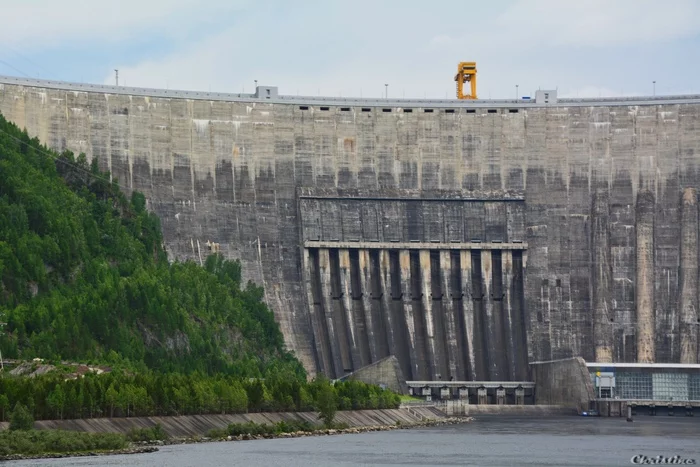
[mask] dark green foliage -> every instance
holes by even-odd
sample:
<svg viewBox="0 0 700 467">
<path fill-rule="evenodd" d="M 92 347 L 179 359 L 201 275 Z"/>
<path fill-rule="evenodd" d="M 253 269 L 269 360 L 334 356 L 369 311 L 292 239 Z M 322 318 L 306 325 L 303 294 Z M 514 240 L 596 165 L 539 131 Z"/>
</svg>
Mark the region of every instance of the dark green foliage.
<svg viewBox="0 0 700 467">
<path fill-rule="evenodd" d="M 307 421 L 301 420 L 292 420 L 288 421 L 281 421 L 273 425 L 263 424 L 257 424 L 253 422 L 229 424 L 226 430 L 211 431 L 211 435 L 219 435 L 214 437 L 222 437 L 228 435 L 233 436 L 246 435 L 277 435 L 283 433 L 288 433 L 301 431 L 306 432 L 311 432 L 320 429 L 320 426 L 311 424 Z"/>
<path fill-rule="evenodd" d="M 4 394 L 0 394 L 0 421 L 5 421 L 6 416 L 8 409 L 10 406 L 8 397 Z"/>
<path fill-rule="evenodd" d="M 334 387 L 338 400 L 338 406 L 339 410 L 354 410 L 369 409 L 390 408 L 399 407 L 401 400 L 400 395 L 388 390 L 382 390 L 379 386 L 369 385 L 357 380 L 347 380 L 347 381 L 335 383 Z"/>
<path fill-rule="evenodd" d="M 344 423 L 340 424 L 334 423 L 320 425 L 311 423 L 305 420 L 288 420 L 278 422 L 275 424 L 258 424 L 251 421 L 244 423 L 234 423 L 230 424 L 225 428 L 210 430 L 206 435 L 211 438 L 223 438 L 229 436 L 234 436 L 249 435 L 254 436 L 277 435 L 284 433 L 305 432 L 313 432 L 324 428 L 345 429 L 349 426 Z"/>
<path fill-rule="evenodd" d="M 331 384 L 327 379 L 319 378 L 309 383 L 299 380 L 294 373 L 281 374 L 265 380 L 253 380 L 225 375 L 208 376 L 201 373 L 182 374 L 176 373 L 165 374 L 148 371 L 136 374 L 125 371 L 117 371 L 99 375 L 88 372 L 81 378 L 67 379 L 60 371 L 31 378 L 0 375 L 0 393 L 6 396 L 11 407 L 18 403 L 30 408 L 35 419 L 114 417 L 245 413 L 256 411 L 307 411 L 318 410 L 326 413 L 328 420 L 332 421 L 335 410 L 347 408 L 396 408 L 399 404 L 399 397 L 390 391 L 356 381 Z M 340 402 L 346 398 L 350 407 L 341 407 Z"/>
<path fill-rule="evenodd" d="M 128 198 L 93 159 L 90 165 L 84 155 L 54 154 L 0 117 L 0 313 L 8 323 L 0 335 L 0 350 L 5 358 L 31 359 L 38 356 L 60 366 L 62 358 L 109 365 L 113 371 L 100 376 L 90 373 L 76 379 L 60 372 L 32 378 L 0 376 L 0 414 L 21 402 L 37 419 L 220 413 L 237 413 L 249 411 L 304 411 L 322 407 L 328 420 L 336 409 L 397 407 L 399 401 L 392 393 L 354 381 L 331 386 L 327 379 L 307 383 L 302 366 L 284 347 L 282 334 L 263 298 L 263 289 L 251 283 L 242 284 L 240 264 L 216 255 L 208 256 L 203 267 L 193 262 L 168 263 L 158 218 L 146 210 L 146 198 L 136 191 Z"/>
<path fill-rule="evenodd" d="M 315 394 L 316 408 L 319 413 L 320 418 L 326 427 L 330 428 L 333 424 L 338 405 L 337 404 L 337 394 L 335 388 L 323 380 L 318 380 L 316 383 Z"/>
<path fill-rule="evenodd" d="M 8 323 L 0 337 L 0 350 L 6 358 L 29 359 L 39 357 L 54 361 L 63 359 L 99 362 L 139 370 L 148 368 L 163 372 L 225 374 L 243 377 L 266 377 L 272 372 L 291 372 L 301 379 L 306 375 L 300 363 L 285 350 L 282 335 L 270 309 L 263 302 L 263 289 L 252 284 L 241 284 L 241 265 L 216 255 L 208 257 L 204 268 L 192 262 L 168 264 L 158 218 L 146 210 L 146 198 L 136 191 L 128 198 L 110 178 L 82 154 L 76 158 L 72 153 L 55 154 L 0 117 L 0 313 Z M 61 401 L 69 395 L 55 393 L 51 403 L 56 416 L 60 418 L 65 410 Z"/>
<path fill-rule="evenodd" d="M 33 455 L 49 453 L 70 453 L 92 451 L 102 451 L 124 449 L 127 445 L 126 439 L 123 435 L 110 433 L 93 433 L 51 430 L 7 431 L 0 431 L 0 456 L 5 456 L 17 454 L 28 455 Z"/>
<path fill-rule="evenodd" d="M 133 429 L 128 432 L 126 436 L 130 441 L 139 442 L 137 441 L 146 442 L 150 442 L 160 440 L 165 440 L 169 438 L 168 434 L 165 432 L 160 424 L 156 424 L 155 426 L 147 428 Z"/>
<path fill-rule="evenodd" d="M 9 431 L 26 430 L 30 430 L 33 428 L 34 420 L 31 414 L 28 409 L 24 405 L 20 403 L 16 403 L 13 410 L 10 419 Z"/>
</svg>

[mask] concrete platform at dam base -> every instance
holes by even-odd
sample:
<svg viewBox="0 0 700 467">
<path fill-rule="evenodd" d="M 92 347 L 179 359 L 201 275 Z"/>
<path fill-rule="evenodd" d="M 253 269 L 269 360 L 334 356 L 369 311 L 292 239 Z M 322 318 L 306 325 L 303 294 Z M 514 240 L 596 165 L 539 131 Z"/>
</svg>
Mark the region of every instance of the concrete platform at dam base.
<svg viewBox="0 0 700 467">
<path fill-rule="evenodd" d="M 654 415 L 658 413 L 694 415 L 700 412 L 700 364 L 685 364 L 587 363 L 581 357 L 530 364 L 533 381 L 404 381 L 397 358 L 391 356 L 345 377 L 383 386 L 404 394 L 412 395 L 415 399 L 403 402 L 404 407 L 434 406 L 450 415 L 491 414 L 516 415 L 572 414 L 611 416 L 627 416 L 627 406 L 634 412 Z"/>
<path fill-rule="evenodd" d="M 279 95 L 271 86 L 249 95 L 129 88 L 0 76 L 0 113 L 55 150 L 83 153 L 119 181 L 124 190 L 139 190 L 146 196 L 148 209 L 160 217 L 169 258 L 201 262 L 213 251 L 241 261 L 244 278 L 262 285 L 288 346 L 311 374 L 323 373 L 334 380 L 394 355 L 407 381 L 535 381 L 540 394 L 543 380 L 529 363 L 581 357 L 589 362 L 698 364 L 699 282 L 700 96 L 667 96 L 608 99 L 561 99 L 551 90 L 534 100 L 480 100 L 346 99 Z"/>
</svg>

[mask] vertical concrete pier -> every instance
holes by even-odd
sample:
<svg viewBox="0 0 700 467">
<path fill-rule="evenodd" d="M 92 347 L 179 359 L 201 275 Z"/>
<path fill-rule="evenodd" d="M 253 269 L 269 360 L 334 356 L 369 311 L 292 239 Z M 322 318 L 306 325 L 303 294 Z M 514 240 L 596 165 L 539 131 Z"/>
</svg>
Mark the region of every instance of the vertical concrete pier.
<svg viewBox="0 0 700 467">
<path fill-rule="evenodd" d="M 448 351 L 448 340 L 455 340 L 454 337 L 450 337 L 447 327 L 448 311 L 447 297 L 444 277 L 450 273 L 449 263 L 447 263 L 447 269 L 442 269 L 441 256 L 439 251 L 429 251 L 430 267 L 430 291 L 432 306 L 432 319 L 434 339 L 435 370 L 439 376 L 438 379 L 449 380 L 450 376 L 455 373 L 450 370 Z"/>
<path fill-rule="evenodd" d="M 613 362 L 612 352 L 613 318 L 611 298 L 611 273 L 609 231 L 609 197 L 606 191 L 597 191 L 593 197 L 592 230 L 592 247 L 593 251 L 592 272 L 592 293 L 594 298 L 593 321 L 593 339 L 595 347 L 595 357 L 597 362 Z"/>
<path fill-rule="evenodd" d="M 373 277 L 373 272 L 378 275 L 379 271 L 373 268 L 369 250 L 362 249 L 357 252 L 357 260 L 359 272 L 360 290 L 365 325 L 367 336 L 367 348 L 369 361 L 373 363 L 389 355 L 385 352 L 386 344 L 386 334 L 384 325 L 381 314 L 381 302 L 374 297 L 381 297 L 380 292 L 374 288 Z"/>
<path fill-rule="evenodd" d="M 488 374 L 490 380 L 500 381 L 503 377 L 502 372 L 502 363 L 503 343 L 500 337 L 502 329 L 500 311 L 500 306 L 496 308 L 494 298 L 501 298 L 499 297 L 494 297 L 494 278 L 493 271 L 492 252 L 487 250 L 481 250 L 481 280 L 484 285 L 483 294 L 483 306 L 484 312 L 483 316 L 485 332 L 483 335 L 485 339 L 485 352 L 488 365 Z M 500 289 L 495 292 L 500 293 Z"/>
<path fill-rule="evenodd" d="M 507 373 L 511 381 L 517 379 L 517 348 L 516 343 L 518 338 L 516 335 L 517 322 L 521 317 L 516 315 L 517 307 L 513 308 L 513 259 L 511 251 L 507 250 L 502 252 L 501 258 L 502 264 L 503 290 L 503 309 L 506 353 L 507 367 Z"/>
<path fill-rule="evenodd" d="M 420 276 L 420 280 L 417 285 L 420 287 L 421 309 L 424 318 L 416 325 L 419 330 L 418 324 L 422 325 L 425 342 L 425 361 L 428 374 L 431 380 L 439 380 L 440 369 L 443 365 L 445 357 L 440 350 L 440 346 L 444 345 L 444 342 L 438 342 L 439 336 L 438 324 L 441 324 L 434 314 L 433 305 L 434 305 L 433 294 L 433 290 L 431 255 L 429 250 L 420 250 L 416 256 L 419 264 L 414 269 Z"/>
<path fill-rule="evenodd" d="M 320 372 L 330 376 L 335 374 L 333 363 L 331 356 L 328 332 L 324 308 L 323 295 L 321 284 L 318 249 L 306 249 L 304 256 L 305 269 L 307 272 L 307 288 L 308 299 L 312 306 L 310 306 L 310 318 L 316 347 L 318 350 L 316 354 L 318 360 L 317 364 Z"/>
<path fill-rule="evenodd" d="M 388 250 L 370 252 L 370 261 L 373 272 L 372 275 L 372 287 L 373 293 L 372 298 L 375 307 L 379 308 L 379 315 L 378 320 L 382 323 L 385 337 L 383 340 L 386 346 L 381 350 L 386 356 L 393 355 L 398 359 L 401 351 L 397 346 L 394 334 L 395 319 L 394 319 L 390 256 Z"/>
<path fill-rule="evenodd" d="M 360 311 L 356 305 L 361 305 L 353 298 L 351 286 L 352 279 L 350 253 L 348 249 L 343 248 L 338 250 L 338 269 L 339 293 L 341 300 L 343 323 L 343 327 L 345 331 L 345 341 L 347 342 L 350 366 L 345 367 L 351 372 L 364 366 L 362 362 L 361 354 L 362 348 L 360 341 L 360 335 L 357 333 L 360 320 L 364 318 L 357 313 Z"/>
<path fill-rule="evenodd" d="M 341 354 L 341 340 L 337 331 L 336 309 L 333 297 L 334 292 L 331 277 L 331 264 L 329 250 L 324 248 L 318 249 L 318 266 L 321 297 L 329 343 L 328 348 L 333 364 L 333 370 L 328 377 L 339 377 L 343 375 L 344 363 Z"/>
<path fill-rule="evenodd" d="M 498 351 L 494 356 L 498 370 L 498 377 L 494 376 L 493 380 L 501 381 L 509 379 L 508 348 L 510 344 L 507 339 L 506 327 L 510 326 L 504 301 L 505 293 L 503 283 L 503 267 L 502 258 L 503 252 L 500 250 L 491 250 L 491 257 L 492 279 L 492 291 L 491 296 L 493 303 L 493 335 L 488 337 L 494 341 L 493 347 Z"/>
<path fill-rule="evenodd" d="M 451 252 L 447 250 L 443 250 L 439 252 L 439 270 L 442 272 L 441 277 L 441 287 L 442 291 L 441 300 L 441 307 L 444 318 L 445 334 L 446 334 L 445 343 L 447 355 L 448 369 L 448 373 L 445 379 L 465 380 L 463 357 L 464 352 L 460 340 L 463 335 L 463 331 L 459 321 L 459 313 L 456 305 L 461 303 L 456 298 L 455 285 L 459 285 L 460 279 L 458 276 L 455 284 L 455 269 L 452 264 L 451 256 Z M 459 274 L 458 268 L 456 273 Z"/>
<path fill-rule="evenodd" d="M 692 188 L 687 188 L 683 190 L 682 201 L 681 224 L 681 278 L 680 317 L 680 363 L 697 363 L 697 332 L 698 282 L 698 218 L 697 195 L 696 190 Z"/>
<path fill-rule="evenodd" d="M 350 264 L 344 263 L 341 267 L 341 256 L 345 261 L 346 255 L 341 255 L 338 249 L 329 249 L 329 255 L 332 307 L 332 319 L 339 349 L 342 367 L 339 374 L 339 377 L 352 372 L 354 368 L 352 352 L 354 347 L 351 343 L 351 334 L 348 317 L 349 299 L 348 295 L 345 291 L 345 276 L 344 272 Z"/>
<path fill-rule="evenodd" d="M 477 400 L 479 405 L 484 405 L 488 404 L 488 398 L 487 389 L 482 387 L 478 388 L 477 389 Z"/>
<path fill-rule="evenodd" d="M 389 303 L 387 318 L 387 336 L 392 345 L 390 349 L 393 355 L 397 356 L 402 370 L 406 378 L 417 378 L 413 365 L 415 357 L 411 350 L 411 341 L 404 308 L 404 302 L 411 299 L 404 296 L 410 292 L 404 289 L 404 282 L 401 269 L 399 252 L 391 252 L 385 251 L 380 254 L 381 271 L 385 290 L 385 301 Z"/>
<path fill-rule="evenodd" d="M 360 255 L 363 250 L 352 249 L 348 251 L 350 266 L 350 295 L 352 307 L 352 315 L 353 337 L 355 344 L 357 348 L 355 357 L 357 361 L 355 368 L 356 370 L 373 362 L 370 353 L 370 340 L 374 341 L 376 327 L 372 326 L 371 305 L 371 300 L 365 298 L 365 294 L 363 290 L 363 273 L 366 269 L 361 266 L 360 261 Z"/>
<path fill-rule="evenodd" d="M 470 251 L 460 251 L 460 283 L 463 288 L 462 294 L 462 322 L 464 326 L 463 342 L 465 349 L 465 371 L 469 380 L 483 380 L 483 373 L 481 367 L 477 373 L 477 367 L 475 351 L 475 322 L 473 282 L 472 259 L 472 255 Z"/>
<path fill-rule="evenodd" d="M 488 380 L 490 376 L 490 362 L 488 357 L 487 342 L 487 334 L 488 330 L 486 312 L 486 303 L 489 299 L 485 290 L 485 286 L 482 279 L 483 275 L 482 260 L 482 256 L 481 251 L 471 251 L 471 295 L 473 307 L 473 340 L 474 360 L 475 364 L 474 369 L 474 380 Z"/>
<path fill-rule="evenodd" d="M 654 332 L 655 328 L 654 279 L 654 209 L 655 205 L 653 192 L 645 191 L 640 191 L 637 196 L 636 219 L 636 313 L 637 327 L 636 333 L 637 353 L 637 363 L 650 363 L 655 362 L 655 351 Z"/>
<path fill-rule="evenodd" d="M 528 343 L 527 322 L 525 309 L 524 282 L 524 273 L 527 255 L 522 251 L 512 251 L 513 268 L 512 291 L 511 297 L 513 314 L 512 329 L 514 341 L 516 380 L 521 381 L 529 380 L 530 370 L 528 352 Z"/>
<path fill-rule="evenodd" d="M 427 380 L 427 374 L 425 366 L 419 360 L 419 355 L 423 355 L 424 347 L 424 342 L 418 340 L 416 325 L 416 305 L 420 306 L 421 297 L 417 296 L 415 300 L 413 295 L 415 278 L 413 276 L 413 271 L 410 251 L 406 250 L 401 250 L 398 254 L 398 262 L 400 269 L 399 277 L 400 279 L 401 294 L 403 305 L 401 309 L 404 314 L 404 320 L 407 331 L 408 355 L 410 363 L 410 372 L 415 380 Z"/>
</svg>

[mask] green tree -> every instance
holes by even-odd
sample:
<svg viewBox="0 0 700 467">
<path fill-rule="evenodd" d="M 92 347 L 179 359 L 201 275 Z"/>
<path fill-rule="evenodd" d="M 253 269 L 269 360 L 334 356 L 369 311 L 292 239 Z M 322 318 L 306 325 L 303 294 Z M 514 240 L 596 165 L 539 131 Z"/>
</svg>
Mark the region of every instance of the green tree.
<svg viewBox="0 0 700 467">
<path fill-rule="evenodd" d="M 54 410 L 54 412 L 59 419 L 63 419 L 63 413 L 65 406 L 66 402 L 66 398 L 61 385 L 56 383 L 55 389 L 48 395 L 47 402 L 50 408 Z"/>
<path fill-rule="evenodd" d="M 148 201 L 142 193 L 133 192 L 127 197 L 108 173 L 101 173 L 95 159 L 90 163 L 84 154 L 54 153 L 0 116 L 0 303 L 0 309 L 7 314 L 7 333 L 0 337 L 0 348 L 6 357 L 81 360 L 87 359 L 133 370 L 151 369 L 164 372 L 216 374 L 254 378 L 282 369 L 292 372 L 302 381 L 306 376 L 299 361 L 286 351 L 279 326 L 263 300 L 263 289 L 253 284 L 242 284 L 241 262 L 228 260 L 217 253 L 208 256 L 204 268 L 192 261 L 168 263 L 158 218 L 147 210 Z M 77 416 L 88 395 L 64 389 L 63 417 Z M 204 397 L 198 402 L 200 411 L 211 405 L 211 388 L 200 387 L 196 395 Z"/>
<path fill-rule="evenodd" d="M 17 403 L 14 407 L 10 419 L 10 423 L 9 428 L 11 431 L 22 430 L 29 430 L 33 429 L 34 420 L 29 410 L 22 403 Z"/>
<path fill-rule="evenodd" d="M 112 383 L 107 390 L 105 394 L 105 401 L 109 409 L 110 418 L 114 417 L 114 408 L 118 405 L 119 401 L 119 394 Z"/>
<path fill-rule="evenodd" d="M 9 400 L 6 394 L 0 394 L 0 421 L 5 421 L 5 416 L 6 412 L 9 407 Z"/>
<path fill-rule="evenodd" d="M 327 428 L 332 427 L 337 409 L 337 399 L 335 391 L 332 385 L 327 381 L 321 381 L 319 385 L 316 401 L 316 409 L 319 413 L 319 417 Z"/>
</svg>

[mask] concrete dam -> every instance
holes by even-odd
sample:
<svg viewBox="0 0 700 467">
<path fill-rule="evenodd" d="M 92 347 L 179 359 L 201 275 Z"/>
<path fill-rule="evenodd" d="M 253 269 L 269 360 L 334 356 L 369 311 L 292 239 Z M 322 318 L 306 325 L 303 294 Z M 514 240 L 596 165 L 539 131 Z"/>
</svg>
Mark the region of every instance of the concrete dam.
<svg viewBox="0 0 700 467">
<path fill-rule="evenodd" d="M 560 99 L 552 90 L 527 100 L 470 100 L 350 99 L 278 95 L 276 87 L 259 86 L 255 94 L 228 94 L 119 87 L 0 77 L 0 113 L 57 151 L 70 150 L 94 158 L 127 189 L 145 193 L 149 209 L 160 216 L 170 258 L 201 261 L 213 250 L 242 262 L 244 278 L 262 285 L 289 346 L 312 374 L 322 372 L 334 379 L 394 354 L 407 380 L 521 381 L 529 379 L 529 362 L 580 356 L 590 362 L 697 363 L 700 290 L 698 286 L 698 190 L 700 186 L 700 96 L 599 99 Z"/>
</svg>

